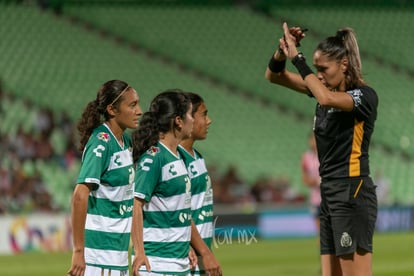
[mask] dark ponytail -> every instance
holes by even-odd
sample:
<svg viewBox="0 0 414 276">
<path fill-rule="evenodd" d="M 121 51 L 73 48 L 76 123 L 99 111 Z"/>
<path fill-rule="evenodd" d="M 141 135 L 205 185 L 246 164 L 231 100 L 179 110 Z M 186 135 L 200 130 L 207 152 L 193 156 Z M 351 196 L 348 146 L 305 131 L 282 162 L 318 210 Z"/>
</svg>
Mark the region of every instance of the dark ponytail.
<svg viewBox="0 0 414 276">
<path fill-rule="evenodd" d="M 116 109 L 121 101 L 123 93 L 128 90 L 129 86 L 126 82 L 118 80 L 112 80 L 103 84 L 99 90 L 97 94 L 96 99 L 88 103 L 84 110 L 80 119 L 78 123 L 77 128 L 79 132 L 80 137 L 80 141 L 79 150 L 83 151 L 87 142 L 88 141 L 93 130 L 105 121 L 109 120 L 111 117 L 107 111 L 108 105 L 113 105 Z"/>
</svg>

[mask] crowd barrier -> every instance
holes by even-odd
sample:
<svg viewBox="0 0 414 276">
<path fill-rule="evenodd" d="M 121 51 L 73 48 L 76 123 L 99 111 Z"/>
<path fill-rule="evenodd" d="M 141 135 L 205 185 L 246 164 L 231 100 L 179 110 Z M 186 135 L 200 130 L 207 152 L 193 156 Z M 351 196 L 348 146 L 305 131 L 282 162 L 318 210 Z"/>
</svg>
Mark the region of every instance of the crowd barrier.
<svg viewBox="0 0 414 276">
<path fill-rule="evenodd" d="M 212 246 L 216 248 L 224 244 L 233 244 L 238 243 L 249 244 L 258 242 L 262 239 L 272 239 L 295 238 L 311 237 L 317 234 L 312 217 L 306 208 L 278 209 L 245 214 L 234 213 L 230 214 L 217 214 L 214 219 L 215 233 Z M 33 214 L 26 216 L 6 215 L 0 216 L 0 254 L 17 254 L 35 251 L 43 252 L 70 251 L 72 246 L 70 219 L 69 214 Z M 379 209 L 376 227 L 376 232 L 389 232 L 410 231 L 414 230 L 414 206 L 393 206 L 391 207 L 383 207 Z"/>
</svg>

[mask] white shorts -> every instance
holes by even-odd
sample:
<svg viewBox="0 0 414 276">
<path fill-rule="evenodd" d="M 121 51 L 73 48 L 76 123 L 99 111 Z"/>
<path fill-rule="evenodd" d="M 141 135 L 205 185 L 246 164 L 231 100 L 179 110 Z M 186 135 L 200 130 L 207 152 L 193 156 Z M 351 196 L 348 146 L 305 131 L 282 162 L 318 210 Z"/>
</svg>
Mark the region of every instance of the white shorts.
<svg viewBox="0 0 414 276">
<path fill-rule="evenodd" d="M 127 276 L 129 275 L 128 270 L 116 270 L 103 268 L 99 267 L 91 266 L 86 265 L 84 276 Z"/>
</svg>

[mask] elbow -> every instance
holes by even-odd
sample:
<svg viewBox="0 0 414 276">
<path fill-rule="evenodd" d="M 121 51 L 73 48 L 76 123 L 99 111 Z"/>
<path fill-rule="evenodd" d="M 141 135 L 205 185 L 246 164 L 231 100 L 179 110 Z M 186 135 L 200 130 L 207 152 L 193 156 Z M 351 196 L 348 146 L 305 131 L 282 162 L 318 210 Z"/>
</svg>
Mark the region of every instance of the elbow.
<svg viewBox="0 0 414 276">
<path fill-rule="evenodd" d="M 271 69 L 267 68 L 265 74 L 265 80 L 266 78 L 269 82 L 277 84 L 280 84 L 280 80 L 283 73 L 284 72 L 275 73 L 269 70 Z"/>
<path fill-rule="evenodd" d="M 316 97 L 319 104 L 323 107 L 328 107 L 332 105 L 332 103 L 330 97 L 325 95 L 321 95 L 318 97 Z"/>
<path fill-rule="evenodd" d="M 272 72 L 267 68 L 265 72 L 265 79 L 269 81 L 271 81 L 271 78 Z"/>
</svg>

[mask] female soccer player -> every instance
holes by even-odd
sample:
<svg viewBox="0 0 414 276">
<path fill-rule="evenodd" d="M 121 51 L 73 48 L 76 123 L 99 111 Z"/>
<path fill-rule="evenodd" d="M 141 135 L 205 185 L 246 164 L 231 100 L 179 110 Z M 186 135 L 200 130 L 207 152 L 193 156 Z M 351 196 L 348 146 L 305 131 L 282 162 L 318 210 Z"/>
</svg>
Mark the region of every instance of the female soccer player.
<svg viewBox="0 0 414 276">
<path fill-rule="evenodd" d="M 195 251 L 198 257 L 197 266 L 192 270 L 192 274 L 197 275 L 201 275 L 218 276 L 222 274 L 220 265 L 211 251 L 211 245 L 214 233 L 213 216 L 213 192 L 211 180 L 208 174 L 207 168 L 203 157 L 193 146 L 196 140 L 203 140 L 206 138 L 209 126 L 212 122 L 208 115 L 208 110 L 202 97 L 197 94 L 189 92 L 185 94 L 190 98 L 192 105 L 192 115 L 194 119 L 193 129 L 190 137 L 182 141 L 178 148 L 180 153 L 183 158 L 189 173 L 191 181 L 192 203 L 192 233 L 191 244 Z"/>
<path fill-rule="evenodd" d="M 284 35 L 279 41 L 279 47 L 270 60 L 265 75 L 270 82 L 281 85 L 314 98 L 317 100 L 314 128 L 320 165 L 321 187 L 321 219 L 320 224 L 321 263 L 323 275 L 365 275 L 372 275 L 372 243 L 377 213 L 377 202 L 374 184 L 370 177 L 368 151 L 371 137 L 377 115 L 378 98 L 376 92 L 366 84 L 362 77 L 361 63 L 357 41 L 353 30 L 349 28 L 340 29 L 336 34 L 320 42 L 313 55 L 313 63 L 316 70 L 316 75 L 310 69 L 303 54 L 297 51 L 298 42 L 304 37 L 301 27 L 289 28 L 285 22 L 283 28 Z M 291 60 L 299 74 L 288 71 L 285 67 L 286 59 Z"/>
<path fill-rule="evenodd" d="M 184 163 L 178 152 L 177 148 L 181 140 L 190 136 L 193 126 L 192 107 L 189 98 L 180 91 L 168 90 L 153 98 L 149 111 L 144 113 L 138 129 L 133 132 L 134 152 L 134 159 L 137 163 L 136 179 L 135 184 L 133 218 L 131 235 L 134 247 L 132 267 L 133 275 L 189 275 L 190 271 L 189 255 L 191 235 L 191 181 Z"/>
<path fill-rule="evenodd" d="M 136 128 L 142 111 L 139 105 L 139 98 L 136 91 L 125 82 L 118 80 L 113 80 L 105 83 L 100 89 L 95 100 L 91 101 L 84 110 L 78 126 L 80 134 L 80 148 L 83 152 L 81 168 L 73 195 L 71 216 L 73 232 L 73 241 L 74 245 L 71 266 L 67 274 L 75 276 L 91 275 L 108 275 L 115 276 L 128 275 L 128 254 L 132 216 L 133 200 L 134 169 L 132 155 L 132 141 L 130 136 L 124 131 L 128 128 Z"/>
</svg>

